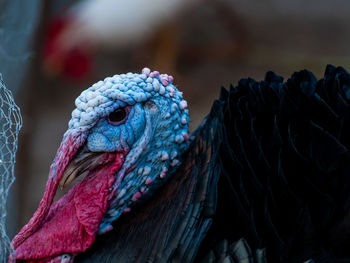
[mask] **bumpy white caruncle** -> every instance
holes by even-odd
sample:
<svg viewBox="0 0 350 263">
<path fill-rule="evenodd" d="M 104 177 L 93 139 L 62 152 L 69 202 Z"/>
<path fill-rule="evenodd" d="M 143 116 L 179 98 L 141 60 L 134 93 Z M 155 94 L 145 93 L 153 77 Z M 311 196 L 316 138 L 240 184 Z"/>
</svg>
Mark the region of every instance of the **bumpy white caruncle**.
<svg viewBox="0 0 350 263">
<path fill-rule="evenodd" d="M 187 109 L 187 102 L 183 100 L 182 95 L 172 83 L 173 77 L 166 74 L 162 74 L 160 75 L 158 71 L 151 72 L 149 68 L 144 68 L 141 74 L 131 73 L 116 75 L 112 77 L 108 77 L 103 81 L 99 81 L 86 90 L 82 92 L 75 102 L 76 108 L 72 113 L 72 118 L 69 123 L 69 128 L 79 128 L 84 131 L 90 129 L 101 117 L 106 116 L 111 112 L 121 106 L 115 101 L 122 101 L 130 105 L 146 101 L 150 98 L 159 96 L 170 97 L 172 98 L 174 102 L 171 109 L 170 114 L 174 113 L 178 107 L 182 110 Z"/>
</svg>

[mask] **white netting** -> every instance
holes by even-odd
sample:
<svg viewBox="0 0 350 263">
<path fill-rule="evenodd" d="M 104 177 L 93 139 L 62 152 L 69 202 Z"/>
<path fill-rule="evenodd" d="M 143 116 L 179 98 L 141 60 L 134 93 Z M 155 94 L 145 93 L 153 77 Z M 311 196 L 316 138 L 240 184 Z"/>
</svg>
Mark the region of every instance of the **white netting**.
<svg viewBox="0 0 350 263">
<path fill-rule="evenodd" d="M 0 262 L 7 262 L 8 257 L 12 250 L 8 236 L 7 237 L 5 229 L 6 209 L 6 202 L 10 186 L 11 186 L 15 179 L 14 173 L 15 157 L 17 149 L 18 135 L 20 129 L 22 125 L 22 120 L 19 107 L 15 103 L 11 92 L 4 85 L 1 74 L 0 75 Z"/>
</svg>

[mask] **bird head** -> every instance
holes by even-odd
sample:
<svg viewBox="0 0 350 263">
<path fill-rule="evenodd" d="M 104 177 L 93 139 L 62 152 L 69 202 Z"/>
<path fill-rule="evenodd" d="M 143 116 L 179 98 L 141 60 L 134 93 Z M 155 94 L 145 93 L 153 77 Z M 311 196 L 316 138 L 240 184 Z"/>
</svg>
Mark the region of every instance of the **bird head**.
<svg viewBox="0 0 350 263">
<path fill-rule="evenodd" d="M 187 103 L 182 97 L 182 93 L 172 84 L 173 77 L 144 68 L 141 74 L 128 73 L 109 77 L 93 85 L 82 93 L 75 101 L 76 109 L 74 109 L 65 134 L 50 169 L 49 177 L 43 199 L 33 217 L 14 239 L 13 244 L 16 250 L 16 259 L 49 259 L 66 253 L 75 255 L 86 250 L 94 241 L 96 234 L 102 234 L 112 229 L 111 223 L 119 218 L 121 214 L 127 212 L 144 197 L 150 196 L 167 178 L 169 169 L 179 164 L 178 158 L 185 149 L 188 136 L 188 116 Z M 64 188 L 78 177 L 85 177 L 78 183 L 63 197 L 53 204 L 53 199 L 59 186 Z"/>
</svg>

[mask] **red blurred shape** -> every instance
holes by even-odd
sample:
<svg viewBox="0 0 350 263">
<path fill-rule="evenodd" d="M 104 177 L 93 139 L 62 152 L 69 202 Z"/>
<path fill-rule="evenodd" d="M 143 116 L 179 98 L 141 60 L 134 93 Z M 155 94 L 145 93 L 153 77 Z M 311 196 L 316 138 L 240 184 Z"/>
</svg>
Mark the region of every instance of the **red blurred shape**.
<svg viewBox="0 0 350 263">
<path fill-rule="evenodd" d="M 62 36 L 70 26 L 74 18 L 67 15 L 58 17 L 49 24 L 45 34 L 44 42 L 42 52 L 42 60 L 45 71 L 50 75 L 64 77 L 64 78 L 76 81 L 81 81 L 91 76 L 93 69 L 93 63 L 91 54 L 87 48 L 80 45 L 73 46 L 64 44 Z"/>
</svg>

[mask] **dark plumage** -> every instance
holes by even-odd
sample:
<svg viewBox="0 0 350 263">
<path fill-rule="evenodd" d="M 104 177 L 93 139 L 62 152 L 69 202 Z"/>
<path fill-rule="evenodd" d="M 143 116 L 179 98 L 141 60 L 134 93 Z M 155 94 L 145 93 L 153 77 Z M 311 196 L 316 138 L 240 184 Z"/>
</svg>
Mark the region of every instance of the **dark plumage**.
<svg viewBox="0 0 350 263">
<path fill-rule="evenodd" d="M 224 124 L 222 128 L 224 137 L 220 152 L 221 173 L 218 185 L 218 207 L 214 217 L 213 224 L 202 246 L 202 251 L 221 239 L 225 238 L 232 242 L 244 236 L 253 249 L 266 248 L 268 262 L 302 262 L 311 258 L 318 262 L 348 262 L 350 258 L 348 251 L 349 235 L 346 220 L 348 211 L 349 183 L 349 105 L 349 75 L 344 69 L 327 66 L 325 77 L 318 82 L 311 72 L 304 70 L 294 74 L 285 84 L 282 78 L 269 71 L 264 82 L 256 82 L 251 79 L 241 80 L 236 88 L 231 87 L 230 91 L 223 90 L 220 100 L 213 106 L 212 118 L 217 111 Z"/>
</svg>

